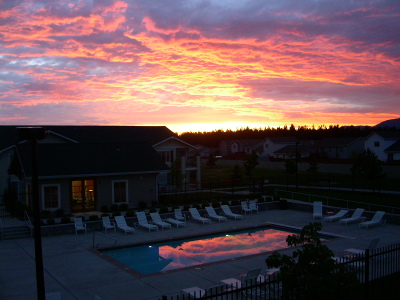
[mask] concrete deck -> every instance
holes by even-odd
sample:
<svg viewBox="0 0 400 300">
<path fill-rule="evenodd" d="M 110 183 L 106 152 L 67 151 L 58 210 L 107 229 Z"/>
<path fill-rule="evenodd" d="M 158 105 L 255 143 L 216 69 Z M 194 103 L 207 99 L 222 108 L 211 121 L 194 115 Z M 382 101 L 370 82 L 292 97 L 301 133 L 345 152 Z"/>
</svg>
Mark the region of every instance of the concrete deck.
<svg viewBox="0 0 400 300">
<path fill-rule="evenodd" d="M 102 299 L 157 299 L 161 296 L 177 293 L 184 288 L 195 286 L 206 288 L 218 284 L 221 279 L 233 277 L 250 269 L 258 267 L 266 268 L 265 263 L 266 253 L 255 256 L 202 266 L 201 268 L 194 268 L 157 275 L 139 278 L 107 261 L 92 251 L 93 233 L 86 234 L 43 237 L 42 241 L 46 292 L 61 292 L 62 299 L 92 300 L 96 294 Z M 0 241 L 0 299 L 6 300 L 31 299 L 37 299 L 36 289 L 34 247 L 34 239 L 24 239 Z M 203 225 L 190 221 L 185 228 L 176 228 L 155 232 L 150 232 L 139 229 L 133 234 L 126 235 L 122 232 L 109 232 L 110 236 L 117 240 L 119 245 L 171 238 L 220 230 L 260 225 L 267 223 L 283 224 L 300 228 L 312 221 L 312 213 L 290 210 L 271 210 L 245 216 L 243 220 Z M 324 223 L 323 231 L 343 237 L 326 242 L 330 249 L 337 253 L 347 248 L 357 248 L 366 249 L 371 239 L 379 237 L 380 241 L 378 247 L 400 241 L 400 226 L 388 224 L 368 229 L 359 229 L 358 224 L 346 225 L 341 225 L 337 223 Z M 99 235 L 96 235 L 96 243 L 107 241 Z"/>
</svg>

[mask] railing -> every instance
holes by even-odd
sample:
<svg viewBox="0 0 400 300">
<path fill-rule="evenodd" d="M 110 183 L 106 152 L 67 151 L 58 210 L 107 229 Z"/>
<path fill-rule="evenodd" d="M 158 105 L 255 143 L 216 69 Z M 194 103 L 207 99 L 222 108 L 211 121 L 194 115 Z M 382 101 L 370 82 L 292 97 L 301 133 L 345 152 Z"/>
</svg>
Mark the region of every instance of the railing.
<svg viewBox="0 0 400 300">
<path fill-rule="evenodd" d="M 356 285 L 355 290 L 359 297 L 356 299 L 362 299 L 366 300 L 375 299 L 397 299 L 400 289 L 399 281 L 400 275 L 400 243 L 396 243 L 373 250 L 367 250 L 362 254 L 338 258 L 337 263 L 346 267 L 349 272 L 355 274 L 360 285 Z M 173 300 L 204 299 L 226 300 L 231 299 L 263 299 L 274 299 L 278 300 L 283 299 L 285 292 L 284 286 L 275 273 L 266 277 L 267 280 L 261 283 L 256 281 L 247 282 L 246 286 L 240 287 L 236 285 L 231 286 L 223 285 L 219 285 L 205 289 L 186 289 L 178 293 L 147 299 L 150 300 Z M 395 279 L 390 280 L 391 276 Z M 395 297 L 390 296 L 395 295 Z"/>
<path fill-rule="evenodd" d="M 324 205 L 338 206 L 344 208 L 350 208 L 350 205 L 352 208 L 359 207 L 364 208 L 369 211 L 382 210 L 388 213 L 396 214 L 400 214 L 400 208 L 370 203 L 348 200 L 341 199 L 323 196 L 307 194 L 298 192 L 290 191 L 275 189 L 273 194 L 278 197 L 285 198 L 289 198 L 294 200 L 305 201 L 311 203 L 315 201 L 323 201 Z"/>
<path fill-rule="evenodd" d="M 109 236 L 100 232 L 94 232 L 93 235 L 93 240 L 92 247 L 94 248 L 98 248 L 100 244 L 101 245 L 114 246 L 117 244 L 117 240 L 113 238 L 112 238 Z M 99 243 L 95 245 L 95 236 L 96 234 L 100 235 L 114 241 L 114 244 Z"/>
</svg>

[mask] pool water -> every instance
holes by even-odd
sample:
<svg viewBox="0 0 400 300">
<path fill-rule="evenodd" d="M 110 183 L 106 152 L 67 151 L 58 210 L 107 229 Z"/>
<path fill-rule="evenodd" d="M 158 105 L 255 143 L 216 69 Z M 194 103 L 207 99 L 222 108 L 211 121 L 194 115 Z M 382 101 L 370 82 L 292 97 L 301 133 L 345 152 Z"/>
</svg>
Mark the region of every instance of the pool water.
<svg viewBox="0 0 400 300">
<path fill-rule="evenodd" d="M 198 266 L 203 264 L 221 261 L 280 249 L 287 248 L 286 237 L 293 232 L 268 227 L 228 233 L 217 234 L 210 236 L 195 237 L 190 239 L 169 241 L 160 243 L 109 250 L 103 251 L 104 254 L 111 258 L 144 275 L 168 271 L 188 267 Z"/>
</svg>

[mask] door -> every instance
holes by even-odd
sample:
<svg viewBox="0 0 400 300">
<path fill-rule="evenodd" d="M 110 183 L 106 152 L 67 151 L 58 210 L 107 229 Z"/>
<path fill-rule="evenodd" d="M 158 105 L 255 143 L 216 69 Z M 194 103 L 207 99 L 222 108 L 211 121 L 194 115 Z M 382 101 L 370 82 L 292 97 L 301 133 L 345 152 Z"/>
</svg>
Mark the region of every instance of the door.
<svg viewBox="0 0 400 300">
<path fill-rule="evenodd" d="M 96 207 L 95 181 L 91 179 L 85 179 L 81 180 L 76 180 L 72 181 L 71 185 L 72 189 L 72 193 L 71 206 L 72 212 L 93 211 Z"/>
</svg>

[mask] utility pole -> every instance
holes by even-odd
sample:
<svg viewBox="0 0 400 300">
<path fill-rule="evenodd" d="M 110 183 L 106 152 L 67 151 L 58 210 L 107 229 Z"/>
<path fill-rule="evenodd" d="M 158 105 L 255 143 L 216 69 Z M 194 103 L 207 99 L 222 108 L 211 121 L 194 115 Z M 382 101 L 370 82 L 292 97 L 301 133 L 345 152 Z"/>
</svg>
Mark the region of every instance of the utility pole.
<svg viewBox="0 0 400 300">
<path fill-rule="evenodd" d="M 37 292 L 37 300 L 45 300 L 45 287 L 43 265 L 42 242 L 41 238 L 40 215 L 39 186 L 38 188 L 38 167 L 37 146 L 38 140 L 41 140 L 45 138 L 45 132 L 44 128 L 40 127 L 18 127 L 18 136 L 20 140 L 26 140 L 30 141 L 31 145 L 32 178 L 32 201 L 34 221 L 34 231 L 35 253 L 36 272 Z"/>
</svg>

